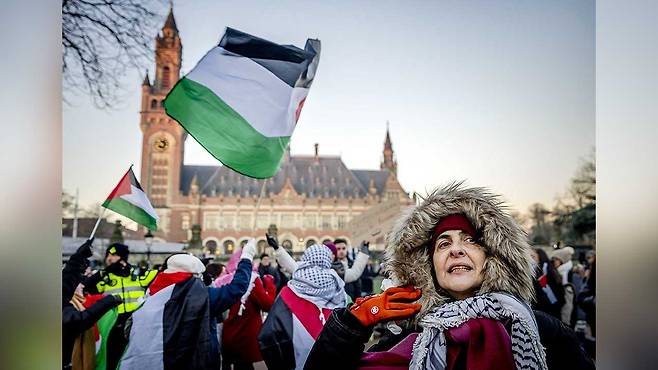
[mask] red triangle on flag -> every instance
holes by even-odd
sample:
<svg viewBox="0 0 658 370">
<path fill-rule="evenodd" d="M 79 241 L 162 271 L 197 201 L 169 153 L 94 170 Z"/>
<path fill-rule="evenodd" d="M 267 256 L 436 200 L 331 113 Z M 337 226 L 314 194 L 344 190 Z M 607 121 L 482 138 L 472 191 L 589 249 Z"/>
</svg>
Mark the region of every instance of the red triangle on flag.
<svg viewBox="0 0 658 370">
<path fill-rule="evenodd" d="M 545 274 L 543 275 L 537 279 L 541 287 L 544 288 L 547 286 L 547 275 Z"/>
<path fill-rule="evenodd" d="M 122 195 L 131 194 L 131 183 L 130 179 L 131 179 L 130 175 L 131 169 L 129 169 L 114 189 L 110 194 L 107 199 L 108 200 L 118 197 Z"/>
</svg>

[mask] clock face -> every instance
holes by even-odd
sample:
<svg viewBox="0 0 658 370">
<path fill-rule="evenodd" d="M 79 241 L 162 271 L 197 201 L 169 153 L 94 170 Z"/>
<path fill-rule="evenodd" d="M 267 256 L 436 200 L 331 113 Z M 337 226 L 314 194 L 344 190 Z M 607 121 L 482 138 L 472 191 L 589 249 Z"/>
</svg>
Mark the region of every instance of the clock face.
<svg viewBox="0 0 658 370">
<path fill-rule="evenodd" d="M 163 137 L 155 140 L 154 144 L 154 148 L 156 151 L 163 152 L 167 150 L 169 146 L 169 143 L 167 139 Z"/>
</svg>

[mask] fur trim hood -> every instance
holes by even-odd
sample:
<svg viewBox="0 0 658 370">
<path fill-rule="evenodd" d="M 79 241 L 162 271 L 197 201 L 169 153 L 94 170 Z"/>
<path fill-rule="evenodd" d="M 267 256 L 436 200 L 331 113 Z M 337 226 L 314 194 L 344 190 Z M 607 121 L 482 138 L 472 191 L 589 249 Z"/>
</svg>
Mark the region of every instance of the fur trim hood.
<svg viewBox="0 0 658 370">
<path fill-rule="evenodd" d="M 430 242 L 431 233 L 434 227 L 441 218 L 451 214 L 462 213 L 469 219 L 480 235 L 486 252 L 486 258 L 483 269 L 484 279 L 478 294 L 498 291 L 507 292 L 529 303 L 534 300 L 533 273 L 534 262 L 530 253 L 531 248 L 527 241 L 527 234 L 507 212 L 507 208 L 498 195 L 493 194 L 485 188 L 464 188 L 461 182 L 451 184 L 441 189 L 437 189 L 424 198 L 420 205 L 412 207 L 399 218 L 387 236 L 386 243 L 385 269 L 403 284 L 411 283 L 422 290 L 422 296 L 419 301 L 423 308 L 417 318 L 422 317 L 431 309 L 453 300 L 445 291 L 435 289 L 427 246 Z"/>
</svg>

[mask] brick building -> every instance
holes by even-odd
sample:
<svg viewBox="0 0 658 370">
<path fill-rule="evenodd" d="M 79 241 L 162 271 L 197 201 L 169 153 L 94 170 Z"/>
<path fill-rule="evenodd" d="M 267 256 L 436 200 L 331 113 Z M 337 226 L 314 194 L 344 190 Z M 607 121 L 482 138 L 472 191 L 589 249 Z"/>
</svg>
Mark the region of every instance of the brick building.
<svg viewBox="0 0 658 370">
<path fill-rule="evenodd" d="M 183 242 L 190 240 L 192 225 L 200 224 L 202 244 L 217 255 L 231 253 L 234 247 L 253 236 L 257 237 L 261 249 L 266 245 L 264 235 L 270 224 L 277 224 L 280 243 L 298 253 L 313 243 L 340 237 L 350 240 L 352 236 L 349 226 L 354 219 L 375 205 L 394 199 L 403 204 L 411 204 L 411 200 L 397 179 L 397 164 L 387 128 L 380 170 L 360 170 L 348 169 L 339 156 L 322 156 L 316 143 L 314 155 L 292 156 L 288 150 L 278 173 L 270 179 L 258 180 L 243 176 L 223 166 L 184 165 L 184 145 L 187 135 L 184 129 L 165 114 L 161 103 L 179 78 L 182 58 L 182 45 L 173 14 L 171 11 L 161 32 L 156 38 L 155 72 L 152 84 L 147 73 L 142 84 L 142 95 L 140 127 L 143 134 L 141 171 L 141 183 L 160 217 L 159 231 L 154 235 L 162 241 Z M 258 201 L 262 189 L 262 199 Z"/>
</svg>

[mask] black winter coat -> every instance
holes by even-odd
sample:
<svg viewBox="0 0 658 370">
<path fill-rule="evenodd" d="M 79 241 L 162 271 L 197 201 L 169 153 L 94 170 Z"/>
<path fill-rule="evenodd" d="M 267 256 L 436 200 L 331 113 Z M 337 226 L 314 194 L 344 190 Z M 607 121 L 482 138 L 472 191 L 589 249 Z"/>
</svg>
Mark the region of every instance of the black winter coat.
<svg viewBox="0 0 658 370">
<path fill-rule="evenodd" d="M 305 364 L 305 369 L 357 369 L 367 341 L 372 333 L 372 328 L 365 327 L 345 308 L 334 310 L 314 345 Z M 586 370 L 595 369 L 595 366 L 580 347 L 574 332 L 558 320 L 547 314 L 539 311 L 534 311 L 542 344 L 546 349 L 547 362 L 549 370 Z M 396 336 L 383 338 L 368 350 L 372 351 L 386 351 L 410 334 L 413 331 L 408 331 Z"/>
<path fill-rule="evenodd" d="M 96 321 L 102 317 L 109 310 L 118 305 L 121 301 L 113 296 L 108 296 L 101 299 L 84 311 L 78 311 L 70 302 L 77 286 L 82 279 L 84 271 L 88 264 L 87 259 L 76 253 L 70 257 L 62 272 L 62 366 L 70 364 L 75 338 L 86 330 L 92 327 Z"/>
</svg>

